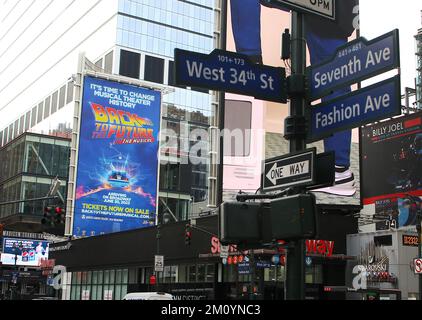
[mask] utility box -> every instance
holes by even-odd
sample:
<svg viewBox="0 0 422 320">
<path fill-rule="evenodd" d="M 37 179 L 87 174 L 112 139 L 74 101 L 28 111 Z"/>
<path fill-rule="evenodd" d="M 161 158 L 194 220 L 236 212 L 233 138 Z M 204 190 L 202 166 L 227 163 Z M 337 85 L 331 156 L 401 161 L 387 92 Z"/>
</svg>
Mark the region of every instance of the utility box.
<svg viewBox="0 0 422 320">
<path fill-rule="evenodd" d="M 223 245 L 227 244 L 255 243 L 261 241 L 261 230 L 260 215 L 262 212 L 260 203 L 232 202 L 226 202 L 221 206 L 220 215 L 220 240 Z"/>
<path fill-rule="evenodd" d="M 268 213 L 265 209 L 263 224 L 263 236 L 264 240 L 281 240 L 313 239 L 317 234 L 317 212 L 315 196 L 311 194 L 302 194 L 289 197 L 286 197 L 271 201 L 270 205 L 268 207 Z"/>
<path fill-rule="evenodd" d="M 310 194 L 305 194 L 281 198 L 268 202 L 227 202 L 222 205 L 220 212 L 220 239 L 223 245 L 257 246 L 279 240 L 287 240 L 310 239 L 315 238 L 317 234 L 317 214 L 316 201 L 314 195 Z"/>
</svg>

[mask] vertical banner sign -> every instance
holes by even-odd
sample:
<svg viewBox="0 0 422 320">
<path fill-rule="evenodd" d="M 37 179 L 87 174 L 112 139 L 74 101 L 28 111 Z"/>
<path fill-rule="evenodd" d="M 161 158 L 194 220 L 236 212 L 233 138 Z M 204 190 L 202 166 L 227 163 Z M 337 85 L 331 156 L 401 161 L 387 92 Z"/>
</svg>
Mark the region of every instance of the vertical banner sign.
<svg viewBox="0 0 422 320">
<path fill-rule="evenodd" d="M 85 77 L 81 115 L 80 133 L 73 226 L 73 236 L 92 236 L 146 227 L 155 225 L 157 205 L 157 188 L 159 137 L 161 109 L 161 92 L 91 77 Z"/>
</svg>

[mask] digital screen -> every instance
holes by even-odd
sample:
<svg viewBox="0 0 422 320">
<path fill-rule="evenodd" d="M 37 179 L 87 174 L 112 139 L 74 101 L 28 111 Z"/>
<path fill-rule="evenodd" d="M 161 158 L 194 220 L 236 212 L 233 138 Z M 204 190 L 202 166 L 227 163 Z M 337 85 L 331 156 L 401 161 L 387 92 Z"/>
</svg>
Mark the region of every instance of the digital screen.
<svg viewBox="0 0 422 320">
<path fill-rule="evenodd" d="M 49 242 L 45 241 L 13 238 L 3 238 L 3 251 L 1 254 L 1 261 L 3 265 L 31 266 L 36 267 L 40 266 L 41 260 L 48 259 L 49 251 Z"/>
</svg>

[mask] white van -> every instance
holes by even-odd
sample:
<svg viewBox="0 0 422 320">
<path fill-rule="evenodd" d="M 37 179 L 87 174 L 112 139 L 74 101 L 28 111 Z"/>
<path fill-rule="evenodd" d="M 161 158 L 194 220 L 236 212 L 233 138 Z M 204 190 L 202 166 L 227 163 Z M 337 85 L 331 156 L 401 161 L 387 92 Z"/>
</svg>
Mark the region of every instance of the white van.
<svg viewBox="0 0 422 320">
<path fill-rule="evenodd" d="M 167 293 L 157 292 L 136 292 L 134 293 L 130 293 L 126 295 L 123 299 L 124 300 L 174 300 L 173 295 Z"/>
</svg>

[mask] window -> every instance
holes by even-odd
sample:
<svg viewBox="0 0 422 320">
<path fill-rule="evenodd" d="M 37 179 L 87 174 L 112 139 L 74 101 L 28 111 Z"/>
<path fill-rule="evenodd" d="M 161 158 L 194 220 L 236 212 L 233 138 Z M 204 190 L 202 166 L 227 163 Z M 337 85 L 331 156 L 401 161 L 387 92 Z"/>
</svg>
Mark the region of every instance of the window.
<svg viewBox="0 0 422 320">
<path fill-rule="evenodd" d="M 3 132 L 3 145 L 7 144 L 8 138 L 8 129 L 6 128 Z"/>
<path fill-rule="evenodd" d="M 109 53 L 105 56 L 105 63 L 104 68 L 106 73 L 110 73 L 110 75 L 113 71 L 113 51 Z"/>
<path fill-rule="evenodd" d="M 35 126 L 37 117 L 37 107 L 35 107 L 37 106 L 33 107 L 32 111 L 31 124 L 31 128 Z"/>
<path fill-rule="evenodd" d="M 41 102 L 38 106 L 38 113 L 37 120 L 37 124 L 41 122 L 43 119 L 43 102 Z"/>
<path fill-rule="evenodd" d="M 58 93 L 56 90 L 55 94 L 54 92 L 52 96 L 51 109 L 51 114 L 55 113 L 57 110 L 57 105 Z"/>
<path fill-rule="evenodd" d="M 138 53 L 128 51 L 124 50 L 121 50 L 120 59 L 120 70 L 119 74 L 123 76 L 139 79 L 140 63 L 140 54 Z"/>
<path fill-rule="evenodd" d="M 386 235 L 388 236 L 380 236 L 374 237 L 374 242 L 376 247 L 385 246 L 392 246 L 392 236 L 390 235 Z"/>
<path fill-rule="evenodd" d="M 31 115 L 31 111 L 29 111 L 26 113 L 25 120 L 25 131 L 28 131 L 30 127 L 30 121 Z"/>
<path fill-rule="evenodd" d="M 50 107 L 51 97 L 47 97 L 44 103 L 44 118 L 45 120 L 48 116 L 49 118 L 50 112 Z"/>
<path fill-rule="evenodd" d="M 225 126 L 231 133 L 225 136 L 225 148 L 224 152 L 225 156 L 248 156 L 250 153 L 251 138 L 250 131 L 251 129 L 252 103 L 247 101 L 230 100 L 226 100 Z M 230 142 L 226 140 L 230 138 Z"/>
<path fill-rule="evenodd" d="M 9 127 L 9 129 L 8 142 L 12 141 L 13 139 L 13 125 L 14 127 L 13 122 Z"/>
<path fill-rule="evenodd" d="M 176 86 L 175 72 L 174 65 L 174 61 L 169 61 L 168 81 L 168 85 L 172 86 Z"/>
<path fill-rule="evenodd" d="M 99 59 L 96 63 L 95 61 L 95 65 L 100 68 L 103 68 L 103 59 Z"/>
<path fill-rule="evenodd" d="M 69 81 L 67 85 L 67 95 L 66 104 L 68 104 L 73 101 L 73 97 L 74 85 L 73 81 Z"/>
<path fill-rule="evenodd" d="M 18 135 L 19 123 L 19 119 L 15 121 L 14 126 L 14 137 L 15 139 Z"/>
<path fill-rule="evenodd" d="M 65 84 L 64 86 L 60 88 L 59 95 L 59 103 L 58 108 L 60 109 L 64 107 L 65 103 L 66 86 Z"/>
<path fill-rule="evenodd" d="M 150 56 L 146 55 L 145 58 L 145 69 L 144 80 L 162 84 L 163 84 L 164 72 L 164 60 L 160 58 Z"/>
</svg>

